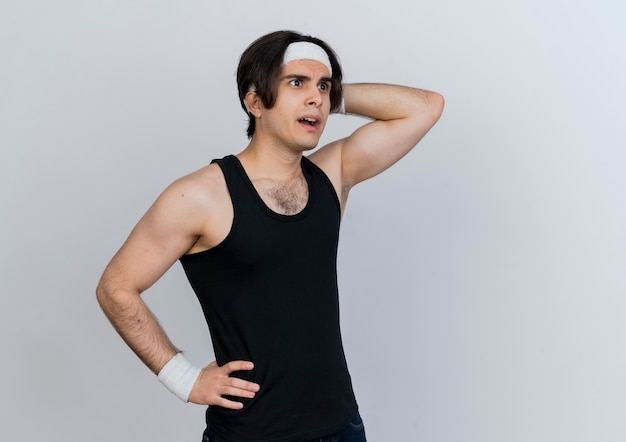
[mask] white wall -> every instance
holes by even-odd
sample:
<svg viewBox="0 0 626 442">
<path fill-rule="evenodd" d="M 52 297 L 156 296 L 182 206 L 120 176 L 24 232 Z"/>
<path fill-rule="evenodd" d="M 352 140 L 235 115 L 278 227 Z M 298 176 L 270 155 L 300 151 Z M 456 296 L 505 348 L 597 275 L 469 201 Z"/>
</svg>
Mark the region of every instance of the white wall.
<svg viewBox="0 0 626 442">
<path fill-rule="evenodd" d="M 626 35 L 623 26 L 624 6 L 617 1 L 546 0 L 409 2 L 405 0 L 289 2 L 215 1 L 1 1 L 0 12 L 0 441 L 199 441 L 203 426 L 203 407 L 183 404 L 170 395 L 122 343 L 99 310 L 93 292 L 101 271 L 142 213 L 168 183 L 224 154 L 238 151 L 246 144 L 244 113 L 238 108 L 234 74 L 239 55 L 252 40 L 264 33 L 288 27 L 325 38 L 340 53 L 348 81 L 381 81 L 413 85 L 443 92 L 448 103 L 442 120 L 413 153 L 388 172 L 354 190 L 343 224 L 339 266 L 346 351 L 370 441 L 623 441 L 626 437 L 626 320 L 626 231 L 625 165 Z M 178 265 L 145 296 L 174 340 L 197 365 L 211 361 L 210 339 L 193 294 Z M 362 121 L 335 116 L 324 139 L 342 136 Z"/>
</svg>

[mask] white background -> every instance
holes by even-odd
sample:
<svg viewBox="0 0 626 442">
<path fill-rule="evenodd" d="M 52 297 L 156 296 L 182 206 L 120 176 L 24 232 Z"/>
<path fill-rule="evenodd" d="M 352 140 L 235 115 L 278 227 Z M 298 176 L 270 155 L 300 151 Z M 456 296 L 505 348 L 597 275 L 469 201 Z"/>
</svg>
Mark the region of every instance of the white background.
<svg viewBox="0 0 626 442">
<path fill-rule="evenodd" d="M 414 152 L 389 171 L 354 190 L 343 222 L 339 264 L 343 331 L 347 356 L 370 441 L 463 441 L 467 442 L 626 441 L 626 226 L 625 168 L 626 38 L 623 1 L 539 0 L 341 1 L 74 1 L 0 0 L 0 441 L 200 441 L 204 408 L 183 403 L 167 392 L 115 334 L 96 304 L 94 290 L 102 270 L 140 216 L 169 182 L 245 145 L 245 116 L 238 104 L 234 75 L 239 55 L 252 40 L 275 29 L 294 29 L 326 39 L 340 55 L 347 81 L 395 82 L 436 90 L 446 97 L 445 115 Z M 178 264 L 144 296 L 170 335 L 197 366 L 212 361 L 209 337 L 197 302 Z M 325 141 L 347 134 L 364 120 L 332 116 Z"/>
</svg>

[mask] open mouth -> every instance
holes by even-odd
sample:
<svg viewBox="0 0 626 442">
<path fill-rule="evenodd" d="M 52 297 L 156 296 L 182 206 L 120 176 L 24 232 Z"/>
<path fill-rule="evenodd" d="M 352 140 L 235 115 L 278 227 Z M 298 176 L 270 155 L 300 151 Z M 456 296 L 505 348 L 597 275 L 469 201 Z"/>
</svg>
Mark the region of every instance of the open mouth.
<svg viewBox="0 0 626 442">
<path fill-rule="evenodd" d="M 317 119 L 308 117 L 306 117 L 299 120 L 302 124 L 304 124 L 313 127 L 317 126 L 319 122 Z"/>
</svg>

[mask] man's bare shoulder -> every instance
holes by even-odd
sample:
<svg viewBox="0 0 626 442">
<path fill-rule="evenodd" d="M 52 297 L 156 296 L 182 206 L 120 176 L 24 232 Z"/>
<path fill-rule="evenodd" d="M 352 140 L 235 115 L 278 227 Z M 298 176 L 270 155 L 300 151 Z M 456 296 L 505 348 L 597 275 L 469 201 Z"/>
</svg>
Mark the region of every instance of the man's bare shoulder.
<svg viewBox="0 0 626 442">
<path fill-rule="evenodd" d="M 341 167 L 341 147 L 344 140 L 340 139 L 325 145 L 306 157 L 323 170 L 327 175 L 331 175 Z"/>
<path fill-rule="evenodd" d="M 228 192 L 222 172 L 218 165 L 211 164 L 178 179 L 171 183 L 160 195 L 144 217 L 147 220 L 156 223 L 171 223 L 177 225 L 184 230 L 192 230 L 196 236 L 199 230 L 203 228 L 205 220 L 221 210 L 230 201 Z"/>
<path fill-rule="evenodd" d="M 176 180 L 166 189 L 164 193 L 173 194 L 169 196 L 177 196 L 189 198 L 193 202 L 199 202 L 204 204 L 213 202 L 227 196 L 228 192 L 222 171 L 217 164 L 211 164 L 195 171 Z"/>
<path fill-rule="evenodd" d="M 190 227 L 196 239 L 194 244 L 187 253 L 193 253 L 210 248 L 219 243 L 227 234 L 230 229 L 233 215 L 232 204 L 224 176 L 220 167 L 216 164 L 211 164 L 180 178 L 172 183 L 164 192 L 160 199 L 163 198 L 166 207 L 176 213 L 183 223 Z"/>
</svg>

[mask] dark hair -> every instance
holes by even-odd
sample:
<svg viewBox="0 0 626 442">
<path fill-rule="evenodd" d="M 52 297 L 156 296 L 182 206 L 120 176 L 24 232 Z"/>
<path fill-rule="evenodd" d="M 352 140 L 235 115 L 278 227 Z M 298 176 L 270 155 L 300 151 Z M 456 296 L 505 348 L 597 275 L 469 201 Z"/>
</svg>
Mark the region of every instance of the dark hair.
<svg viewBox="0 0 626 442">
<path fill-rule="evenodd" d="M 281 71 L 284 54 L 290 44 L 296 42 L 310 42 L 318 45 L 327 53 L 332 69 L 330 97 L 331 107 L 331 112 L 339 110 L 342 98 L 342 71 L 338 58 L 330 46 L 320 39 L 291 31 L 277 31 L 261 37 L 253 42 L 242 54 L 237 71 L 237 83 L 240 102 L 243 109 L 248 114 L 249 120 L 247 134 L 250 139 L 255 131 L 255 117 L 246 109 L 245 97 L 252 86 L 265 107 L 269 109 L 275 104 L 279 77 Z"/>
</svg>

